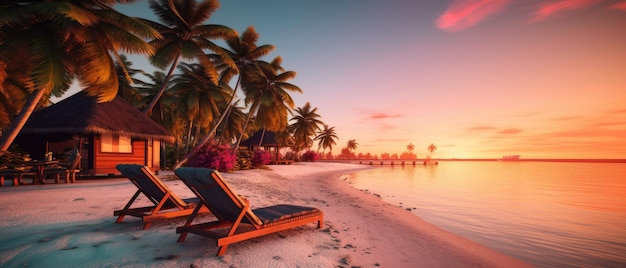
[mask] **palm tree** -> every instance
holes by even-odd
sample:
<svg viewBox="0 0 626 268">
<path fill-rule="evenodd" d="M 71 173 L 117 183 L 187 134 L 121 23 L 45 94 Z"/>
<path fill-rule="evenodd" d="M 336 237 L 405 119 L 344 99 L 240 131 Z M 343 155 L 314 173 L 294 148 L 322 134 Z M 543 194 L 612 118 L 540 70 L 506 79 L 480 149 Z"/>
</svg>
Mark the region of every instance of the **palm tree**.
<svg viewBox="0 0 626 268">
<path fill-rule="evenodd" d="M 437 150 L 437 146 L 435 146 L 435 145 L 431 143 L 428 147 L 428 151 L 432 154 L 433 152 Z"/>
<path fill-rule="evenodd" d="M 220 113 L 218 107 L 222 107 L 228 97 L 232 91 L 229 86 L 224 84 L 217 86 L 213 84 L 210 77 L 206 75 L 203 65 L 182 63 L 179 67 L 181 74 L 174 77 L 171 90 L 177 98 L 178 105 L 176 107 L 175 114 L 179 117 L 186 119 L 189 123 L 189 128 L 195 127 L 196 131 L 195 142 L 202 131 L 202 129 L 206 129 L 215 122 L 214 118 Z M 191 135 L 188 135 L 188 141 L 187 146 L 191 145 Z"/>
<path fill-rule="evenodd" d="M 143 21 L 156 29 L 163 35 L 163 39 L 156 39 L 151 42 L 157 52 L 149 59 L 155 67 L 162 69 L 170 66 L 162 86 L 148 105 L 144 112 L 149 115 L 167 87 L 180 59 L 193 60 L 197 59 L 204 68 L 206 75 L 210 77 L 213 84 L 218 85 L 218 74 L 213 61 L 204 53 L 203 49 L 208 49 L 220 55 L 225 63 L 231 68 L 236 69 L 237 67 L 222 48 L 210 41 L 210 39 L 231 38 L 236 35 L 235 31 L 228 27 L 220 25 L 202 25 L 220 6 L 218 0 L 205 0 L 199 3 L 194 0 L 180 0 L 176 1 L 166 0 L 151 0 L 149 6 L 165 25 L 144 19 Z"/>
<path fill-rule="evenodd" d="M 347 148 L 350 152 L 355 151 L 358 145 L 358 144 L 355 139 L 352 139 L 347 142 Z"/>
<path fill-rule="evenodd" d="M 287 91 L 302 92 L 300 88 L 285 81 L 295 78 L 296 73 L 292 71 L 288 71 L 281 73 L 278 71 L 283 71 L 281 57 L 276 57 L 271 63 L 259 65 L 263 75 L 251 74 L 251 77 L 242 79 L 242 88 L 246 96 L 245 103 L 250 105 L 248 116 L 244 128 L 245 130 L 250 119 L 253 115 L 255 118 L 255 123 L 259 128 L 263 128 L 272 131 L 279 131 L 284 130 L 287 126 L 287 113 L 296 105 Z M 243 136 L 240 136 L 234 149 L 237 150 Z"/>
<path fill-rule="evenodd" d="M 415 148 L 415 147 L 416 146 L 411 143 L 410 142 L 407 146 L 407 151 L 409 152 L 413 152 Z"/>
<path fill-rule="evenodd" d="M 256 66 L 264 62 L 258 59 L 268 54 L 274 49 L 274 45 L 269 45 L 257 46 L 256 43 L 259 38 L 259 34 L 255 31 L 254 27 L 250 26 L 243 32 L 242 37 L 236 36 L 226 39 L 226 43 L 232 51 L 225 50 L 229 56 L 227 59 L 234 61 L 237 68 L 231 68 L 228 64 L 224 63 L 223 57 L 219 55 L 209 55 L 217 64 L 216 68 L 221 71 L 219 82 L 228 84 L 234 75 L 239 74 L 236 84 L 228 103 L 221 115 L 213 127 L 200 144 L 200 146 L 209 141 L 217 131 L 218 127 L 221 126 L 224 120 L 228 121 L 228 117 L 232 110 L 234 105 L 233 101 L 236 95 L 237 90 L 243 78 L 248 77 L 262 76 L 261 69 Z M 240 127 L 241 131 L 244 129 Z"/>
<path fill-rule="evenodd" d="M 258 64 L 268 64 L 259 60 L 262 57 L 267 55 L 274 50 L 274 45 L 267 45 L 257 46 L 256 43 L 260 36 L 256 31 L 254 27 L 249 26 L 240 37 L 236 37 L 227 39 L 226 42 L 231 51 L 225 50 L 229 54 L 229 58 L 235 62 L 237 69 L 230 68 L 228 65 L 218 66 L 224 70 L 221 73 L 220 81 L 221 81 L 227 84 L 234 75 L 239 74 L 232 94 L 227 107 L 224 111 L 215 128 L 228 116 L 239 85 L 244 77 L 263 76 Z M 209 135 L 210 135 L 215 131 L 213 130 Z"/>
<path fill-rule="evenodd" d="M 427 158 L 429 161 L 431 157 L 435 150 L 436 152 L 437 148 L 432 142 L 428 147 L 429 148 L 427 148 L 430 154 Z"/>
<path fill-rule="evenodd" d="M 145 81 L 137 79 L 134 86 L 135 89 L 141 97 L 140 101 L 136 104 L 136 108 L 144 110 L 147 105 L 156 95 L 158 90 L 163 86 L 163 82 L 166 74 L 160 71 L 155 71 L 151 74 L 141 71 L 141 74 L 145 76 L 149 81 Z M 162 103 L 165 98 L 160 98 L 159 100 L 153 109 L 153 113 L 149 116 L 158 123 L 163 125 L 163 118 Z"/>
<path fill-rule="evenodd" d="M 287 115 L 295 105 L 293 100 L 287 91 L 303 92 L 300 88 L 285 81 L 292 79 L 297 75 L 294 71 L 278 72 L 284 70 L 281 65 L 282 61 L 282 57 L 276 57 L 272 62 L 259 64 L 260 73 L 249 73 L 247 78 L 242 78 L 242 88 L 246 96 L 244 101 L 246 105 L 250 105 L 248 114 L 239 137 L 234 147 L 237 152 L 240 143 L 247 132 L 249 123 L 253 117 L 257 128 L 276 132 L 283 130 L 287 127 Z M 192 154 L 190 153 L 175 164 L 174 168 L 178 168 L 188 160 Z M 208 135 L 203 142 L 198 144 L 191 152 L 197 151 L 204 143 L 210 139 Z"/>
<path fill-rule="evenodd" d="M 119 63 L 115 63 L 116 71 L 118 78 L 119 84 L 118 95 L 130 103 L 135 106 L 139 106 L 141 101 L 142 97 L 138 90 L 131 85 L 142 82 L 137 79 L 132 77 L 139 73 L 143 73 L 143 71 L 138 69 L 131 69 L 132 62 L 128 61 L 125 55 L 120 55 L 119 59 L 120 59 Z"/>
<path fill-rule="evenodd" d="M 318 145 L 318 152 L 320 147 L 324 149 L 323 150 L 322 154 L 325 155 L 325 151 L 327 147 L 331 153 L 332 151 L 332 146 L 337 144 L 336 143 L 336 139 L 339 139 L 338 138 L 335 131 L 335 127 L 330 127 L 324 123 L 324 127 L 315 138 L 315 140 L 319 140 Z"/>
<path fill-rule="evenodd" d="M 317 112 L 317 108 L 312 108 L 308 101 L 303 107 L 299 107 L 295 109 L 295 116 L 289 120 L 292 121 L 296 121 L 289 126 L 290 133 L 292 131 L 295 142 L 295 146 L 298 152 L 301 149 L 312 147 L 313 143 L 313 138 L 317 131 L 321 130 L 320 126 L 324 125 L 322 121 L 318 119 L 320 116 Z"/>
<path fill-rule="evenodd" d="M 240 107 L 236 104 L 239 102 L 235 102 L 229 110 L 230 115 L 221 123 L 221 129 L 218 134 L 219 137 L 222 142 L 232 143 L 240 134 L 244 132 L 243 126 L 245 122 L 246 118 L 246 114 L 243 110 L 243 107 Z"/>
<path fill-rule="evenodd" d="M 4 129 L 10 125 L 11 121 L 18 113 L 24 105 L 25 101 L 29 94 L 28 88 L 19 81 L 25 81 L 27 74 L 17 71 L 24 68 L 22 64 L 15 64 L 8 66 L 2 62 L 0 62 L 0 77 L 7 77 L 0 85 L 0 129 Z M 38 106 L 42 106 L 47 103 L 47 99 L 39 102 Z M 14 73 L 14 77 L 8 78 L 6 73 Z"/>
<path fill-rule="evenodd" d="M 118 88 L 118 79 L 112 57 L 119 59 L 118 51 L 123 50 L 130 53 L 153 54 L 153 49 L 143 40 L 161 38 L 159 33 L 137 19 L 125 16 L 111 8 L 120 0 L 52 1 L 26 1 L 8 0 L 0 4 L 0 61 L 6 66 L 20 65 L 24 67 L 16 71 L 9 68 L 0 73 L 0 84 L 4 85 L 7 79 L 20 79 L 16 82 L 29 93 L 24 105 L 14 119 L 8 130 L 4 132 L 0 144 L 0 153 L 5 152 L 42 98 L 52 95 L 59 96 L 65 93 L 74 79 L 78 80 L 88 93 L 99 97 L 99 101 L 108 101 L 116 96 Z M 132 3 L 134 0 L 128 0 L 123 3 Z"/>
</svg>

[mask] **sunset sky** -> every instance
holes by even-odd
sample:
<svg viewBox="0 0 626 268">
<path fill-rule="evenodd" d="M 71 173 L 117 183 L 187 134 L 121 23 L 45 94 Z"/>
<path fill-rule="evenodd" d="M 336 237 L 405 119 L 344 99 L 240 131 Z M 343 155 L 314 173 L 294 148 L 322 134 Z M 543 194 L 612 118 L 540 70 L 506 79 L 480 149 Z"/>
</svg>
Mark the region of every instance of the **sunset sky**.
<svg viewBox="0 0 626 268">
<path fill-rule="evenodd" d="M 358 142 L 357 153 L 402 153 L 411 142 L 419 158 L 427 155 L 427 146 L 433 142 L 438 148 L 433 157 L 450 158 L 497 158 L 507 154 L 521 154 L 523 158 L 626 158 L 626 1 L 580 0 L 532 1 L 524 0 L 427 0 L 413 1 L 343 0 L 339 1 L 229 0 L 221 2 L 222 6 L 207 23 L 229 26 L 241 33 L 249 26 L 254 26 L 261 37 L 257 45 L 272 44 L 277 48 L 265 60 L 282 55 L 284 69 L 298 72 L 297 78 L 291 81 L 305 92 L 292 94 L 298 108 L 309 102 L 318 109 L 323 121 L 336 129 L 339 139 L 333 151 L 337 155 L 351 138 Z M 137 4 L 115 6 L 119 10 L 129 15 L 156 20 L 145 0 Z M 136 68 L 155 70 L 135 56 L 130 58 Z"/>
</svg>

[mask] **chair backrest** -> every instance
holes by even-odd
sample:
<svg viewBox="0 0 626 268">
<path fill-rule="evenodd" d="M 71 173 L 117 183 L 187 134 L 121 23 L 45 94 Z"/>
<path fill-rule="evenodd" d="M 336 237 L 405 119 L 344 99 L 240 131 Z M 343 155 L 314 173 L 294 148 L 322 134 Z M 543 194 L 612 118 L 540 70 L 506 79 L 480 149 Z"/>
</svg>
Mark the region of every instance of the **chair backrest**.
<svg viewBox="0 0 626 268">
<path fill-rule="evenodd" d="M 116 169 L 121 172 L 121 174 L 129 179 L 132 183 L 136 185 L 139 190 L 155 204 L 158 204 L 165 196 L 170 191 L 170 197 L 165 204 L 166 207 L 183 207 L 187 205 L 183 200 L 179 198 L 151 171 L 148 167 L 136 164 L 117 164 Z"/>
<path fill-rule="evenodd" d="M 81 156 L 80 153 L 77 153 L 71 161 L 67 167 L 68 170 L 73 171 L 79 168 L 80 162 L 82 158 L 82 154 Z"/>
<path fill-rule="evenodd" d="M 225 181 L 221 175 L 217 170 L 202 168 L 195 168 L 185 167 L 176 169 L 174 172 L 202 201 L 215 216 L 222 220 L 235 221 L 242 210 L 246 203 Z M 258 217 L 248 208 L 243 222 L 252 223 L 258 225 L 262 224 Z"/>
</svg>

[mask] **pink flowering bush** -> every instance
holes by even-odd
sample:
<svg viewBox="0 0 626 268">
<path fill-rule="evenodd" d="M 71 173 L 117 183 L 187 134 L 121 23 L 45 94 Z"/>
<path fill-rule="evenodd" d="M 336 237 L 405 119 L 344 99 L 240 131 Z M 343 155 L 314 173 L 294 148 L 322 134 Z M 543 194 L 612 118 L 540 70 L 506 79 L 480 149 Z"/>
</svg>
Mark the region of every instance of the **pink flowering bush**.
<svg viewBox="0 0 626 268">
<path fill-rule="evenodd" d="M 258 150 L 258 149 L 254 151 L 254 154 L 251 160 L 252 168 L 258 168 L 271 162 L 271 157 L 269 152 L 264 150 Z"/>
<path fill-rule="evenodd" d="M 309 151 L 304 152 L 301 157 L 301 161 L 308 162 L 312 162 L 316 161 L 319 157 L 317 153 L 316 152 L 312 150 L 307 150 Z"/>
<path fill-rule="evenodd" d="M 230 149 L 228 145 L 219 145 L 216 141 L 212 140 L 205 145 L 188 160 L 187 165 L 189 167 L 201 167 L 215 169 L 221 172 L 233 171 L 237 162 L 237 158 L 234 152 Z"/>
</svg>

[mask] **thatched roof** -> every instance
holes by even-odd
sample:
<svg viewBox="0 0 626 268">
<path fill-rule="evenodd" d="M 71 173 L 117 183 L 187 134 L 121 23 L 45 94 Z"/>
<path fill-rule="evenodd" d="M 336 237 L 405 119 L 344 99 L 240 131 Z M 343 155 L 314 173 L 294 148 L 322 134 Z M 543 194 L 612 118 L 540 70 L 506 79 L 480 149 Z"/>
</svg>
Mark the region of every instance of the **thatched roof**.
<svg viewBox="0 0 626 268">
<path fill-rule="evenodd" d="M 100 134 L 107 133 L 130 136 L 135 138 L 144 139 L 151 138 L 167 142 L 174 142 L 175 138 L 164 128 L 119 96 L 109 102 L 98 103 L 96 98 L 89 96 L 82 91 L 55 104 L 33 113 L 20 132 L 26 134 L 80 134 L 85 135 L 93 133 Z"/>
<path fill-rule="evenodd" d="M 241 142 L 241 145 L 248 146 L 258 146 L 260 141 L 261 141 L 261 137 L 263 134 L 263 141 L 261 145 L 262 146 L 275 146 L 279 145 L 277 141 L 275 139 L 275 133 L 271 131 L 266 130 L 264 136 L 263 133 L 263 129 L 261 129 L 253 134 L 253 136 L 246 140 Z"/>
</svg>

